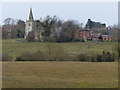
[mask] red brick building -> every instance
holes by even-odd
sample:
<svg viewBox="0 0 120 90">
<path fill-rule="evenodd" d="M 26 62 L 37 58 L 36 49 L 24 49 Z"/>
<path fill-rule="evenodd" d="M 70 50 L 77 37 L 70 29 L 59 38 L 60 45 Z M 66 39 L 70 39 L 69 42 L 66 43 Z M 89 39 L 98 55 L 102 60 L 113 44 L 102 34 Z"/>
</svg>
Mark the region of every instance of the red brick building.
<svg viewBox="0 0 120 90">
<path fill-rule="evenodd" d="M 80 30 L 75 33 L 75 38 L 79 40 L 85 40 L 83 41 L 92 40 L 93 35 L 92 30 L 91 32 L 88 28 L 88 30 Z"/>
<path fill-rule="evenodd" d="M 102 40 L 105 41 L 111 41 L 111 35 L 102 35 Z"/>
</svg>

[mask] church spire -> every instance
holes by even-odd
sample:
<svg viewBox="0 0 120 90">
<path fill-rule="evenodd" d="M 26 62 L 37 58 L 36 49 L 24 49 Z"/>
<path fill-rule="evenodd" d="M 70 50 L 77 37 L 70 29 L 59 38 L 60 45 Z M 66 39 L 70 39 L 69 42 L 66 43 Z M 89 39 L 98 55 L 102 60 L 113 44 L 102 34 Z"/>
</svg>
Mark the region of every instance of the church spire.
<svg viewBox="0 0 120 90">
<path fill-rule="evenodd" d="M 30 8 L 29 20 L 29 21 L 33 21 L 34 20 L 32 12 L 32 8 Z"/>
</svg>

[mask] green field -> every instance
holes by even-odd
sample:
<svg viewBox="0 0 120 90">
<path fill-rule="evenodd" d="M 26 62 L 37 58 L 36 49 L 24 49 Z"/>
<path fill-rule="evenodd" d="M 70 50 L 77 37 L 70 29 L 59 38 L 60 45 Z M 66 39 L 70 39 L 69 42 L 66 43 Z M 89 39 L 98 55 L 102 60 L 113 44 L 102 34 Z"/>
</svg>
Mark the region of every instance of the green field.
<svg viewBox="0 0 120 90">
<path fill-rule="evenodd" d="M 105 62 L 101 63 L 95 62 L 60 62 L 56 61 L 54 62 L 50 62 L 46 61 L 48 62 L 3 62 L 3 73 L 2 80 L 3 80 L 2 84 L 3 88 L 117 88 L 118 86 L 118 63 L 116 62 Z"/>
<path fill-rule="evenodd" d="M 42 61 L 37 62 L 37 61 L 32 62 L 26 61 L 28 62 L 22 62 L 9 61 L 5 62 L 2 62 L 2 84 L 3 88 L 117 88 L 118 86 L 118 63 L 116 62 L 82 62 L 62 61 L 55 61 L 49 62 L 51 61 L 46 61 L 42 62 Z M 18 56 L 27 51 L 31 52 L 35 52 L 39 50 L 46 53 L 48 48 L 47 46 L 49 45 L 53 47 L 54 49 L 55 45 L 62 47 L 59 49 L 63 49 L 66 53 L 72 54 L 84 52 L 91 53 L 102 53 L 103 51 L 104 50 L 112 52 L 113 51 L 113 47 L 118 43 L 114 42 L 97 42 L 99 43 L 87 42 L 82 43 L 80 42 L 60 43 L 36 42 L 22 42 L 18 39 L 5 39 L 7 40 L 2 40 L 2 53 L 4 54 L 8 54 L 13 57 L 14 61 L 17 56 Z"/>
<path fill-rule="evenodd" d="M 84 52 L 91 53 L 102 53 L 103 51 L 103 50 L 112 52 L 113 51 L 113 47 L 118 43 L 114 42 L 100 42 L 96 43 L 90 42 L 83 42 L 85 43 L 78 42 L 62 43 L 56 43 L 40 42 L 21 42 L 17 40 L 19 39 L 6 39 L 8 40 L 3 40 L 2 42 L 3 48 L 2 46 L 3 51 L 2 49 L 3 53 L 2 51 L 3 54 L 8 54 L 13 57 L 14 60 L 17 56 L 19 56 L 25 52 L 27 51 L 32 52 L 37 52 L 35 51 L 39 50 L 45 53 L 46 53 L 48 49 L 47 46 L 50 45 L 54 47 L 55 45 L 58 46 L 62 47 L 62 50 L 64 50 L 64 52 L 71 54 Z"/>
</svg>

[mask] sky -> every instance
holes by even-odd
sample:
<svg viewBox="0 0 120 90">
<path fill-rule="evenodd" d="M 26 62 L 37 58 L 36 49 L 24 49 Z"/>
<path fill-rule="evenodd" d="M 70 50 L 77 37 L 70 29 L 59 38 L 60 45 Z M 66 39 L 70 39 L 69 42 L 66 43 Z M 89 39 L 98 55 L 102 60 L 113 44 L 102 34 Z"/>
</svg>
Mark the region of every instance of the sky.
<svg viewBox="0 0 120 90">
<path fill-rule="evenodd" d="M 33 15 L 36 20 L 43 18 L 48 15 L 52 16 L 56 15 L 59 19 L 65 20 L 63 21 L 70 20 L 75 20 L 79 22 L 79 23 L 83 23 L 85 25 L 88 19 L 90 18 L 91 20 L 103 23 L 106 23 L 107 26 L 117 24 L 118 22 L 118 3 L 116 2 L 2 2 L 4 3 L 0 3 L 1 9 L 2 10 L 1 13 L 2 17 L 0 17 L 3 20 L 0 20 L 0 24 L 3 24 L 4 19 L 8 18 L 8 17 L 16 19 L 20 19 L 26 21 L 28 18 L 29 13 L 29 9 L 32 8 L 33 12 Z"/>
</svg>

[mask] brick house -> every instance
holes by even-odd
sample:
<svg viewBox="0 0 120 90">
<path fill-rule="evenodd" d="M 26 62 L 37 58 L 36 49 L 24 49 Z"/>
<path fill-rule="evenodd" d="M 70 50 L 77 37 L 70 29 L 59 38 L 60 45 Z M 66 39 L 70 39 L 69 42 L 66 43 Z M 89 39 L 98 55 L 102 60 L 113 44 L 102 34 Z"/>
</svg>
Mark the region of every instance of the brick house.
<svg viewBox="0 0 120 90">
<path fill-rule="evenodd" d="M 78 40 L 85 41 L 91 40 L 96 41 L 101 41 L 99 40 L 106 41 L 111 41 L 112 39 L 111 40 L 111 35 L 105 35 L 101 33 L 94 33 L 89 29 L 85 29 L 87 30 L 79 30 L 75 32 L 74 38 Z"/>
<path fill-rule="evenodd" d="M 87 29 L 88 30 L 78 30 L 75 34 L 75 38 L 79 40 L 85 40 L 83 41 L 92 40 L 93 34 L 91 30 Z"/>
<path fill-rule="evenodd" d="M 95 33 L 93 37 L 93 40 L 96 41 L 96 40 L 99 41 L 99 40 L 106 41 L 111 41 L 112 39 L 111 40 L 111 35 L 105 35 L 101 33 Z"/>
<path fill-rule="evenodd" d="M 102 35 L 102 40 L 105 41 L 111 41 L 111 35 Z"/>
<path fill-rule="evenodd" d="M 100 37 L 102 34 L 103 33 L 94 33 L 93 38 L 92 40 L 95 41 L 97 40 L 98 41 Z"/>
</svg>

